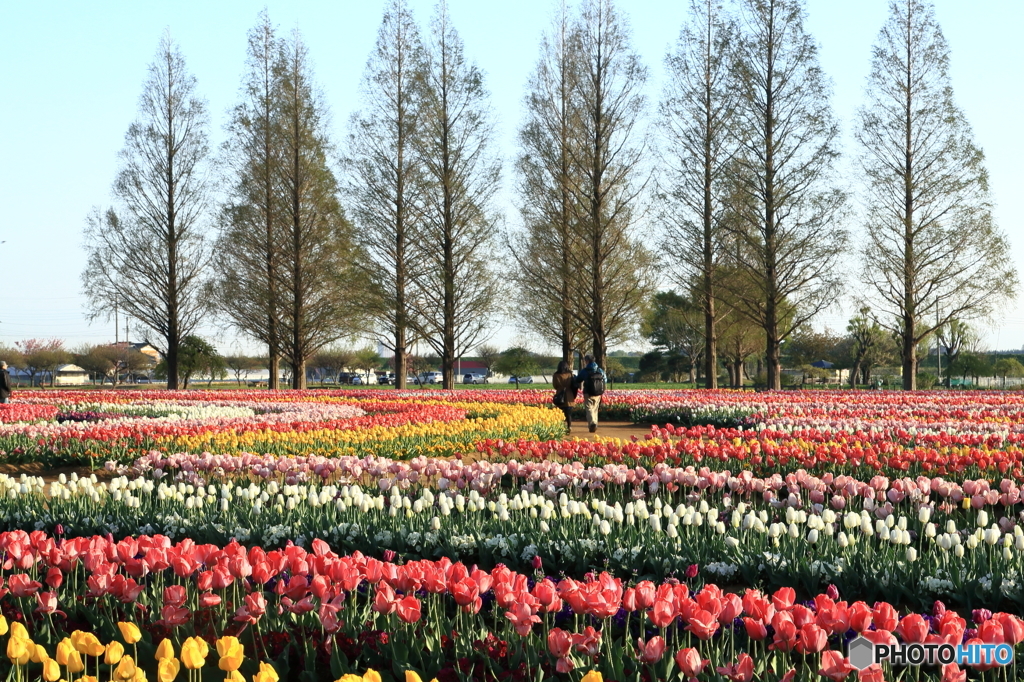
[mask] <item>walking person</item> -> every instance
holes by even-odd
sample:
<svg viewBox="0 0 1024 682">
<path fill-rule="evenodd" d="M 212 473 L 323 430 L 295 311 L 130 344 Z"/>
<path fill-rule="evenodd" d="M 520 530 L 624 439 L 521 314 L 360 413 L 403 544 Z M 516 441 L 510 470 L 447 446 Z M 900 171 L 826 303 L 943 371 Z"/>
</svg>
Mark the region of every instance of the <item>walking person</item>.
<svg viewBox="0 0 1024 682">
<path fill-rule="evenodd" d="M 557 372 L 552 376 L 552 382 L 555 393 L 552 400 L 553 404 L 563 411 L 566 423 L 567 433 L 571 433 L 572 418 L 571 414 L 573 405 L 577 399 L 578 387 L 575 378 L 567 361 L 563 360 L 558 363 Z"/>
<path fill-rule="evenodd" d="M 585 403 L 585 409 L 589 432 L 593 433 L 597 431 L 599 406 L 605 389 L 606 374 L 597 364 L 592 354 L 586 354 L 583 359 L 584 367 L 579 370 L 576 377 L 578 385 L 582 386 Z"/>
<path fill-rule="evenodd" d="M 0 404 L 8 403 L 11 392 L 11 385 L 10 376 L 7 368 L 8 366 L 5 361 L 0 361 Z"/>
</svg>

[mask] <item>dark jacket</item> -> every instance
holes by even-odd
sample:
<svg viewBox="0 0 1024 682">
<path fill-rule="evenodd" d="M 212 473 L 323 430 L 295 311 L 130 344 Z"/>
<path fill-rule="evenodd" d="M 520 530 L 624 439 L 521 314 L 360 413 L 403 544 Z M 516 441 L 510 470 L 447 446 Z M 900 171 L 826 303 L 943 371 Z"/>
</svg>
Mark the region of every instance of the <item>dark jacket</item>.
<svg viewBox="0 0 1024 682">
<path fill-rule="evenodd" d="M 598 366 L 596 362 L 592 362 L 585 367 L 579 370 L 576 376 L 578 384 L 583 390 L 586 396 L 585 381 L 593 374 L 599 374 L 607 380 L 607 377 L 604 371 Z"/>
<path fill-rule="evenodd" d="M 8 398 L 11 393 L 11 385 L 9 373 L 6 369 L 1 371 L 0 372 L 0 398 Z"/>
<path fill-rule="evenodd" d="M 577 387 L 575 383 L 575 378 L 571 371 L 563 373 L 557 373 L 552 376 L 553 390 L 557 393 L 561 392 L 565 394 L 566 398 L 566 402 L 572 402 L 576 400 Z"/>
</svg>

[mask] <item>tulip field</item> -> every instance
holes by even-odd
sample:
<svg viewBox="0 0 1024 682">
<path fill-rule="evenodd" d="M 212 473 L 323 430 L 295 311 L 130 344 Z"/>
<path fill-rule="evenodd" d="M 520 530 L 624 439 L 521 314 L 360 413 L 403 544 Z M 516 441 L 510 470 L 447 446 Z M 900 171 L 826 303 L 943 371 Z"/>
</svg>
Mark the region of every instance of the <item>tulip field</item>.
<svg viewBox="0 0 1024 682">
<path fill-rule="evenodd" d="M 10 680 L 109 682 L 232 680 L 239 682 L 531 681 L 602 682 L 805 680 L 1018 680 L 1024 665 L 964 664 L 913 667 L 878 663 L 857 671 L 846 656 L 847 643 L 860 634 L 875 643 L 1006 644 L 1024 654 L 1024 394 L 1003 392 L 735 391 L 608 391 L 601 417 L 649 425 L 644 438 L 566 438 L 563 418 L 544 390 L 179 391 L 26 391 L 0 413 L 0 555 L 0 672 Z M 59 469 L 50 476 L 17 473 L 23 465 Z"/>
</svg>

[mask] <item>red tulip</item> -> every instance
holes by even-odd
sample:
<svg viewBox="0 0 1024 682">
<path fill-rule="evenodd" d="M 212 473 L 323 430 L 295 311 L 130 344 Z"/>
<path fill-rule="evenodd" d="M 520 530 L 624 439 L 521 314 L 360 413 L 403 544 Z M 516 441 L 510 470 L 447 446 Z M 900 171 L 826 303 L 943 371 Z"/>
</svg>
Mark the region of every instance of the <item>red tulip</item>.
<svg viewBox="0 0 1024 682">
<path fill-rule="evenodd" d="M 798 653 L 805 654 L 817 653 L 823 650 L 827 644 L 827 634 L 822 628 L 815 624 L 809 623 L 801 627 L 796 647 Z"/>
<path fill-rule="evenodd" d="M 415 623 L 419 621 L 421 613 L 422 606 L 419 599 L 411 595 L 399 601 L 397 605 L 398 616 L 404 623 Z"/>
<path fill-rule="evenodd" d="M 827 650 L 821 653 L 821 661 L 822 667 L 819 671 L 819 674 L 828 678 L 834 682 L 845 680 L 853 669 L 847 662 L 844 656 L 840 652 L 832 650 Z"/>
<path fill-rule="evenodd" d="M 637 640 L 638 652 L 638 660 L 647 664 L 654 664 L 662 659 L 666 645 L 664 638 L 660 636 L 655 636 L 645 643 L 640 639 Z"/>
<path fill-rule="evenodd" d="M 693 678 L 702 672 L 705 666 L 709 663 L 709 659 L 701 659 L 698 650 L 692 647 L 680 649 L 675 656 L 675 662 L 685 677 Z"/>
<path fill-rule="evenodd" d="M 589 657 L 596 657 L 600 650 L 602 633 L 596 630 L 591 626 L 587 626 L 582 633 L 572 634 L 574 650 L 579 653 Z"/>
<path fill-rule="evenodd" d="M 534 614 L 530 606 L 521 601 L 513 606 L 511 611 L 504 613 L 505 617 L 513 623 L 516 631 L 520 636 L 525 637 L 529 635 L 532 630 L 533 624 L 540 622 L 540 618 Z"/>
<path fill-rule="evenodd" d="M 736 663 L 729 665 L 720 667 L 716 667 L 716 671 L 725 676 L 732 682 L 750 682 L 753 678 L 753 673 L 754 667 L 753 660 L 747 653 L 740 653 Z"/>
<path fill-rule="evenodd" d="M 764 640 L 767 636 L 767 626 L 760 620 L 748 617 L 744 617 L 743 620 L 746 632 L 749 638 L 756 641 Z"/>
<path fill-rule="evenodd" d="M 690 631 L 697 637 L 702 640 L 708 640 L 719 628 L 719 623 L 712 614 L 704 610 L 700 609 L 690 615 L 689 622 L 684 629 Z"/>
<path fill-rule="evenodd" d="M 914 613 L 904 617 L 897 628 L 896 633 L 901 636 L 904 641 L 908 643 L 924 643 L 929 632 L 929 625 L 921 615 Z"/>
<path fill-rule="evenodd" d="M 397 605 L 397 598 L 393 589 L 386 582 L 378 582 L 377 589 L 372 609 L 378 613 L 384 615 L 389 615 L 395 612 Z"/>
</svg>

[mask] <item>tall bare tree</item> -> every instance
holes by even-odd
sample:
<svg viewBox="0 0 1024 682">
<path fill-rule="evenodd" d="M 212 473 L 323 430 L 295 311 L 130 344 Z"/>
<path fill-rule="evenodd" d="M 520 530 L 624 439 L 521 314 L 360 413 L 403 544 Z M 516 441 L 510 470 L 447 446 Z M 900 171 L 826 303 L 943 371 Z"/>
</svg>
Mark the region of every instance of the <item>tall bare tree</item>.
<svg viewBox="0 0 1024 682">
<path fill-rule="evenodd" d="M 550 31 L 542 38 L 540 59 L 530 80 L 525 100 L 527 118 L 519 132 L 520 152 L 516 164 L 519 205 L 525 228 L 522 234 L 510 236 L 508 242 L 517 266 L 515 271 L 517 316 L 526 321 L 534 334 L 546 342 L 560 347 L 562 360 L 571 361 L 572 352 L 580 348 L 588 330 L 573 313 L 582 298 L 572 254 L 584 248 L 578 233 L 573 185 L 580 168 L 574 164 L 572 146 L 580 142 L 579 114 L 573 98 L 580 74 L 579 51 L 567 5 L 562 1 Z"/>
<path fill-rule="evenodd" d="M 413 140 L 422 93 L 423 51 L 418 30 L 406 0 L 390 0 L 379 29 L 376 46 L 367 64 L 362 86 L 364 108 L 351 119 L 347 163 L 349 171 L 347 193 L 351 200 L 360 241 L 367 254 L 367 275 L 374 283 L 374 295 L 369 302 L 376 326 L 384 330 L 388 338 L 383 342 L 393 350 L 397 389 L 405 389 L 407 379 L 406 356 L 415 339 L 411 338 L 410 270 L 416 266 L 415 256 L 418 233 L 421 229 L 423 178 L 413 152 Z"/>
<path fill-rule="evenodd" d="M 202 292 L 209 252 L 205 236 L 207 201 L 208 119 L 205 102 L 195 94 L 196 79 L 188 71 L 180 49 L 165 32 L 140 98 L 139 118 L 129 127 L 114 188 L 120 211 L 96 212 L 89 218 L 85 232 L 88 263 L 81 279 L 92 315 L 106 317 L 114 305 L 141 322 L 164 340 L 156 343 L 167 362 L 167 388 L 178 389 L 179 346 L 183 338 L 195 332 L 207 308 Z"/>
<path fill-rule="evenodd" d="M 611 0 L 584 0 L 574 34 L 579 57 L 579 74 L 575 81 L 574 101 L 576 109 L 578 142 L 570 146 L 572 164 L 578 168 L 572 177 L 574 219 L 582 246 L 571 252 L 581 291 L 580 299 L 574 309 L 592 338 L 593 353 L 599 365 L 603 365 L 611 337 L 632 334 L 652 288 L 649 268 L 653 259 L 634 236 L 634 225 L 639 213 L 639 200 L 647 182 L 640 169 L 646 143 L 640 127 L 647 104 L 642 92 L 648 72 L 632 49 L 628 25 L 615 9 Z"/>
<path fill-rule="evenodd" d="M 971 127 L 955 103 L 949 73 L 949 49 L 930 3 L 919 0 L 892 0 L 889 17 L 874 47 L 866 104 L 861 110 L 857 137 L 862 147 L 862 166 L 866 175 L 867 241 L 864 250 L 864 275 L 884 316 L 882 322 L 900 336 L 904 390 L 916 389 L 917 345 L 929 334 L 952 321 L 983 317 L 1016 292 L 1018 281 L 1006 238 L 993 222 L 983 152 L 973 143 Z"/>
<path fill-rule="evenodd" d="M 291 371 L 293 389 L 303 389 L 306 385 L 305 361 L 317 351 L 349 333 L 360 312 L 361 277 L 353 262 L 360 257 L 351 228 L 338 200 L 338 183 L 328 164 L 332 149 L 327 132 L 328 127 L 326 106 L 313 82 L 307 48 L 296 30 L 283 44 L 277 66 L 281 94 L 277 110 L 282 159 L 278 181 L 281 185 L 281 211 L 285 228 L 280 253 L 281 263 L 282 327 L 287 342 L 284 349 Z"/>
<path fill-rule="evenodd" d="M 841 283 L 836 264 L 848 238 L 838 219 L 846 197 L 834 182 L 838 127 L 830 108 L 830 87 L 817 62 L 817 46 L 803 28 L 804 12 L 801 0 L 743 0 L 742 26 L 745 32 L 738 49 L 738 121 L 740 148 L 730 172 L 735 188 L 730 198 L 737 218 L 726 223 L 735 242 L 736 263 L 750 275 L 739 280 L 743 285 L 731 292 L 738 299 L 739 311 L 764 328 L 766 340 L 767 387 L 781 389 L 780 343 L 836 299 Z"/>
<path fill-rule="evenodd" d="M 267 13 L 263 11 L 248 37 L 247 72 L 243 79 L 240 102 L 233 111 L 227 129 L 229 138 L 224 147 L 224 159 L 231 175 L 229 200 L 222 210 L 222 227 L 214 253 L 216 276 L 212 289 L 212 300 L 234 328 L 268 346 L 269 389 L 279 389 L 281 342 L 281 248 L 284 237 L 282 216 L 280 179 L 282 152 L 277 112 L 281 84 L 275 69 L 281 47 Z"/>
<path fill-rule="evenodd" d="M 690 21 L 683 29 L 676 47 L 666 58 L 669 76 L 660 110 L 660 121 L 665 143 L 662 155 L 664 171 L 660 193 L 665 203 L 663 221 L 666 226 L 664 251 L 675 263 L 675 281 L 690 288 L 702 311 L 704 336 L 705 387 L 711 389 L 718 387 L 717 326 L 722 313 L 716 307 L 720 262 L 728 234 L 723 225 L 729 166 L 736 148 L 735 131 L 736 92 L 732 54 L 736 48 L 737 28 L 734 20 L 727 16 L 720 0 L 691 0 Z"/>
<path fill-rule="evenodd" d="M 444 0 L 436 8 L 426 60 L 423 107 L 419 117 L 420 132 L 417 138 L 417 159 L 426 173 L 427 188 L 424 194 L 424 232 L 415 277 L 416 329 L 441 360 L 444 388 L 454 388 L 454 370 L 457 357 L 483 340 L 497 295 L 497 280 L 488 265 L 495 228 L 489 205 L 500 179 L 500 166 L 491 153 L 492 123 L 481 71 L 465 59 L 463 44 L 453 26 Z"/>
</svg>

